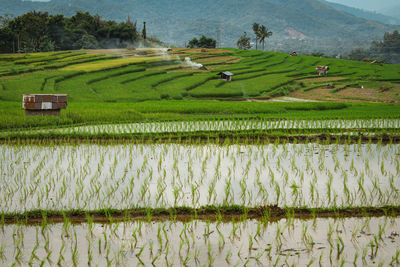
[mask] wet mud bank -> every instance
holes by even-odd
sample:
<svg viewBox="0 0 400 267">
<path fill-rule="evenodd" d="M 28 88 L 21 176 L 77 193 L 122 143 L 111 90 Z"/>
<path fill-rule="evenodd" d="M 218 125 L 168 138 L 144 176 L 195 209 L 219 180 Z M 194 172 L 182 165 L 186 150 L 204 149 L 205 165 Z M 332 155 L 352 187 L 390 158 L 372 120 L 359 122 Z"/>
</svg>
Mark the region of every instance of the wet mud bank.
<svg viewBox="0 0 400 267">
<path fill-rule="evenodd" d="M 191 134 L 163 135 L 128 135 L 110 136 L 106 135 L 96 136 L 45 136 L 35 137 L 31 136 L 21 137 L 22 136 L 14 137 L 0 138 L 0 144 L 28 145 L 33 144 L 82 144 L 86 143 L 99 144 L 122 144 L 126 143 L 145 144 L 166 144 L 170 143 L 183 144 L 251 144 L 288 143 L 301 143 L 305 144 L 310 143 L 338 144 L 353 143 L 360 143 L 364 144 L 369 143 L 396 144 L 400 144 L 400 135 L 395 134 L 369 135 L 358 134 L 354 135 L 342 134 L 295 134 L 291 135 L 285 134 L 276 134 L 272 135 L 267 133 L 241 134 L 225 133 L 217 133 L 213 134 L 207 133 L 195 133 Z"/>
<path fill-rule="evenodd" d="M 244 221 L 249 219 L 265 221 L 278 221 L 282 219 L 298 219 L 333 218 L 342 219 L 346 218 L 389 217 L 395 218 L 400 216 L 400 206 L 376 207 L 329 208 L 281 208 L 276 206 L 252 208 L 234 206 L 230 207 L 204 207 L 196 209 L 186 207 L 165 209 L 158 208 L 153 210 L 148 208 L 129 210 L 110 210 L 86 211 L 72 210 L 74 211 L 32 211 L 16 214 L 2 214 L 1 219 L 3 224 L 13 224 L 20 223 L 32 225 L 47 223 L 61 223 L 67 220 L 73 223 L 87 223 L 89 220 L 96 223 L 112 223 L 134 221 L 177 221 L 186 222 L 194 220 L 209 221 L 213 222 L 218 221 L 228 222 L 233 221 Z"/>
</svg>

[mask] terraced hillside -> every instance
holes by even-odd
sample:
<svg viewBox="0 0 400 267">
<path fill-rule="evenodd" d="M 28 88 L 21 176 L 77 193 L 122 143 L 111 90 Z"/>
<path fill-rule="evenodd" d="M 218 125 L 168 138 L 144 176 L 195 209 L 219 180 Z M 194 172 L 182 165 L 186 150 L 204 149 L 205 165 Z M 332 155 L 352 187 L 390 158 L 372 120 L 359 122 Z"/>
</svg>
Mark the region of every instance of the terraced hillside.
<svg viewBox="0 0 400 267">
<path fill-rule="evenodd" d="M 227 100 L 260 102 L 271 101 L 313 101 L 324 100 L 361 102 L 400 103 L 400 66 L 350 61 L 301 55 L 293 57 L 282 53 L 225 49 L 211 49 L 207 50 L 193 49 L 139 49 L 137 50 L 116 50 L 72 51 L 18 55 L 4 55 L 0 57 L 0 101 L 3 115 L 2 127 L 6 127 L 23 118 L 23 112 L 20 108 L 21 94 L 38 93 L 61 93 L 68 94 L 70 105 L 66 113 L 68 118 L 63 124 L 82 122 L 82 113 L 91 114 L 92 118 L 87 120 L 100 121 L 98 113 L 123 109 L 123 114 L 108 120 L 121 121 L 143 119 L 142 113 L 150 112 L 138 104 L 132 105 L 128 104 L 146 101 L 173 100 L 187 100 L 178 105 L 189 105 L 189 110 L 184 111 L 158 110 L 162 105 L 172 107 L 177 105 L 172 102 L 161 102 L 151 109 L 152 113 L 165 112 L 164 117 L 168 118 L 170 113 L 198 113 L 227 114 L 236 109 L 204 100 Z M 331 68 L 328 76 L 319 77 L 315 70 L 315 65 L 327 65 Z M 235 74 L 232 82 L 221 80 L 217 73 L 222 71 L 229 71 Z M 46 119 L 31 119 L 32 125 L 45 124 Z M 204 112 L 204 106 L 211 106 L 214 112 Z M 275 107 L 269 110 L 281 110 L 282 108 Z M 297 103 L 304 110 L 305 104 Z M 256 111 L 252 113 L 266 113 L 263 111 Z M 291 97 L 282 99 L 282 95 Z M 83 110 L 77 111 L 76 106 Z M 202 64 L 206 68 L 199 68 Z M 157 113 L 152 117 L 159 117 Z M 244 107 L 249 110 L 254 108 Z"/>
<path fill-rule="evenodd" d="M 304 92 L 323 87 L 326 82 L 333 81 L 338 86 L 329 93 L 337 93 L 348 88 L 365 86 L 369 89 L 378 89 L 383 86 L 387 87 L 381 97 L 393 94 L 398 97 L 397 86 L 392 83 L 400 80 L 400 67 L 396 65 L 382 65 L 306 56 L 289 57 L 289 55 L 269 52 L 224 50 L 211 50 L 203 53 L 198 50 L 176 50 L 168 53 L 158 50 L 149 52 L 146 56 L 137 56 L 136 52 L 119 54 L 120 51 L 115 51 L 116 55 L 88 54 L 81 52 L 66 52 L 35 54 L 23 56 L 1 56 L 0 82 L 2 89 L 0 96 L 2 100 L 19 100 L 22 93 L 68 93 L 73 101 L 86 101 L 123 102 L 166 99 L 199 98 L 233 98 L 266 97 L 284 95 L 297 90 Z M 328 78 L 316 79 L 315 65 L 330 65 L 331 71 Z M 182 60 L 186 57 L 205 65 L 208 70 L 202 71 L 185 65 Z M 236 74 L 232 83 L 218 79 L 217 72 L 228 70 Z M 363 94 L 362 89 L 354 95 Z M 397 101 L 396 97 L 390 99 Z M 340 94 L 335 94 L 340 98 Z"/>
<path fill-rule="evenodd" d="M 307 98 L 311 95 L 323 98 L 366 100 L 367 101 L 399 101 L 399 86 L 395 82 L 400 81 L 400 66 L 364 63 L 333 59 L 311 57 L 302 55 L 295 57 L 284 54 L 270 52 L 227 50 L 211 50 L 204 52 L 197 50 L 178 49 L 168 53 L 163 50 L 146 51 L 147 55 L 138 56 L 138 52 L 120 51 L 106 51 L 109 55 L 80 52 L 62 52 L 0 57 L 1 63 L 0 76 L 0 99 L 8 101 L 19 101 L 23 93 L 67 93 L 72 101 L 85 102 L 89 101 L 102 102 L 128 102 L 149 100 L 195 98 L 201 99 L 224 98 L 260 98 L 286 95 L 297 90 L 296 96 Z M 315 69 L 315 65 L 329 65 L 331 70 L 328 77 L 318 78 Z M 184 57 L 188 57 L 193 61 L 205 65 L 208 70 L 201 70 L 185 65 Z M 217 72 L 228 70 L 235 74 L 232 82 L 220 80 Z M 327 82 L 336 87 L 325 91 Z"/>
</svg>

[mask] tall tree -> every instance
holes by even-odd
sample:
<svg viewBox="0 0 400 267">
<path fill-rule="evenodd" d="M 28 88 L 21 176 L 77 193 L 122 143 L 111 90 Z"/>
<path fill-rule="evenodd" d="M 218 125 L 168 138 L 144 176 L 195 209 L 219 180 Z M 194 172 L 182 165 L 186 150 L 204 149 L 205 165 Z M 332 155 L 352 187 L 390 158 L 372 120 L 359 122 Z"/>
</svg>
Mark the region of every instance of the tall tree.
<svg viewBox="0 0 400 267">
<path fill-rule="evenodd" d="M 237 47 L 240 49 L 242 49 L 247 50 L 251 48 L 250 40 L 251 38 L 247 36 L 247 34 L 245 31 L 242 36 L 238 39 L 237 43 Z"/>
<path fill-rule="evenodd" d="M 13 36 L 13 47 L 12 51 L 13 53 L 18 52 L 19 54 L 22 50 L 21 43 L 23 28 L 23 23 L 21 17 L 17 17 L 9 23 L 8 27 L 10 28 L 10 31 Z M 15 44 L 15 40 L 16 42 L 16 47 Z"/>
<path fill-rule="evenodd" d="M 266 28 L 263 24 L 261 27 L 260 25 L 259 32 L 259 39 L 261 43 L 262 41 L 263 47 L 263 52 L 264 50 L 265 39 L 268 38 L 274 34 Z"/>
<path fill-rule="evenodd" d="M 253 24 L 252 28 L 254 33 L 256 36 L 256 50 L 258 50 L 258 42 L 259 36 L 260 24 L 256 23 L 253 23 Z"/>
</svg>

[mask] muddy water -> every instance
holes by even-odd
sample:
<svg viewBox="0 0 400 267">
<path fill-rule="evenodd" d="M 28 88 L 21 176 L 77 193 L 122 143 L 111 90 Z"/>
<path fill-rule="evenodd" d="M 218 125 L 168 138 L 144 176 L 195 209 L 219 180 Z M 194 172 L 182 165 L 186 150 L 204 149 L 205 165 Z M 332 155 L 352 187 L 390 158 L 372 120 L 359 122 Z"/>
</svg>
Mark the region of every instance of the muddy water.
<svg viewBox="0 0 400 267">
<path fill-rule="evenodd" d="M 129 222 L 117 224 L 87 224 L 71 225 L 67 223 L 43 226 L 7 225 L 0 229 L 0 265 L 9 267 L 14 263 L 24 267 L 30 263 L 35 266 L 41 265 L 82 266 L 105 266 L 109 263 L 113 266 L 137 266 L 138 264 L 160 266 L 174 265 L 203 266 L 266 266 L 270 265 L 283 266 L 305 266 L 310 263 L 314 266 L 366 266 L 387 266 L 391 263 L 396 263 L 396 253 L 400 254 L 400 218 L 350 218 L 341 220 L 327 219 L 306 220 L 283 220 L 271 223 L 264 223 L 257 221 L 222 223 L 209 223 L 201 221 L 184 222 Z"/>
<path fill-rule="evenodd" d="M 141 144 L 111 145 L 97 145 L 87 144 L 73 145 L 27 146 L 0 145 L 0 212 L 10 212 L 43 209 L 61 210 L 78 209 L 90 210 L 108 208 L 123 209 L 139 207 L 162 207 L 181 206 L 198 207 L 206 205 L 244 205 L 250 207 L 273 205 L 286 206 L 333 207 L 400 205 L 400 144 L 321 145 L 315 144 L 243 145 L 190 145 L 168 144 L 146 145 Z"/>
</svg>

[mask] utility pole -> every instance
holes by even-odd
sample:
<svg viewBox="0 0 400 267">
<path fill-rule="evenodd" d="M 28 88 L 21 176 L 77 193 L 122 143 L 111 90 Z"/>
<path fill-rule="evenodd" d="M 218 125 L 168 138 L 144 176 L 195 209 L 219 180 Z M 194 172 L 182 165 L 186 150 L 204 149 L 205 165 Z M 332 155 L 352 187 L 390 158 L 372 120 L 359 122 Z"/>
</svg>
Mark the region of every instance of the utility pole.
<svg viewBox="0 0 400 267">
<path fill-rule="evenodd" d="M 143 39 L 146 40 L 147 38 L 146 26 L 146 22 L 142 22 L 144 23 L 142 34 Z"/>
<path fill-rule="evenodd" d="M 221 48 L 222 46 L 222 30 L 223 32 L 222 26 L 222 22 L 220 22 L 218 23 L 217 32 L 217 44 L 216 46 L 217 48 Z"/>
</svg>

